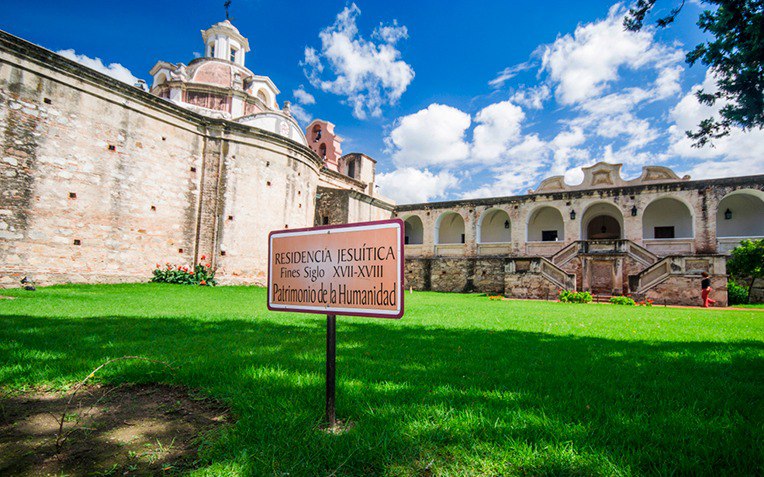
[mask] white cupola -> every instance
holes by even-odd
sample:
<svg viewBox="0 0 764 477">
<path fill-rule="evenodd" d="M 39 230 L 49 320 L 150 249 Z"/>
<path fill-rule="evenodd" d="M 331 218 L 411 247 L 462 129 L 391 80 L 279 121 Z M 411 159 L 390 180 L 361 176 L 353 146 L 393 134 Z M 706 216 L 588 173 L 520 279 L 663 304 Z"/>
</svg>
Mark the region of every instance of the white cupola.
<svg viewBox="0 0 764 477">
<path fill-rule="evenodd" d="M 226 19 L 201 32 L 205 46 L 205 57 L 220 59 L 232 62 L 241 66 L 245 66 L 245 56 L 246 52 L 250 51 L 248 40 L 240 34 L 237 28 L 232 25 L 230 21 Z"/>
</svg>

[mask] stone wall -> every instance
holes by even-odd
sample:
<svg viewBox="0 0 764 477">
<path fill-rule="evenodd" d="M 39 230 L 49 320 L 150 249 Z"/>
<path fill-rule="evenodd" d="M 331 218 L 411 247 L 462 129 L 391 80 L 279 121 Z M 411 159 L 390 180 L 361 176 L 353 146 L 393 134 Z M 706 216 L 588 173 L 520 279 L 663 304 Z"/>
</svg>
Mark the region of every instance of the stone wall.
<svg viewBox="0 0 764 477">
<path fill-rule="evenodd" d="M 338 224 L 364 222 L 389 219 L 393 216 L 394 206 L 390 204 L 354 190 L 338 189 L 319 185 L 316 204 L 315 225 Z"/>
<path fill-rule="evenodd" d="M 431 263 L 433 259 L 424 259 L 405 259 L 404 278 L 404 288 L 408 289 L 412 288 L 416 290 L 430 290 Z"/>
<path fill-rule="evenodd" d="M 754 285 L 751 291 L 750 298 L 750 303 L 764 303 L 764 279 L 755 279 Z"/>
<path fill-rule="evenodd" d="M 698 276 L 671 275 L 667 280 L 654 287 L 642 295 L 634 295 L 635 300 L 643 300 L 648 299 L 653 300 L 655 305 L 669 304 L 670 305 L 697 306 L 702 305 L 701 296 L 700 280 Z M 717 301 L 716 306 L 727 306 L 727 279 L 726 275 L 713 275 L 711 279 L 713 291 L 710 297 Z"/>
<path fill-rule="evenodd" d="M 494 294 L 504 294 L 504 275 L 505 259 L 501 257 L 486 257 L 478 259 L 471 259 L 439 257 L 437 258 L 421 258 L 405 259 L 405 289 L 412 287 L 417 290 L 429 290 L 447 292 L 476 292 Z"/>
<path fill-rule="evenodd" d="M 474 273 L 473 284 L 476 291 L 492 294 L 503 294 L 505 289 L 504 277 L 505 263 L 505 258 L 497 257 L 499 258 L 484 258 L 476 259 Z"/>
<path fill-rule="evenodd" d="M 432 260 L 431 265 L 430 287 L 432 291 L 449 292 L 465 292 L 472 291 L 472 277 L 474 273 L 474 260 L 459 258 L 439 258 Z"/>
<path fill-rule="evenodd" d="M 332 225 L 343 224 L 347 222 L 348 214 L 348 198 L 347 191 L 339 189 L 319 186 L 317 190 L 318 197 L 315 208 L 315 216 L 314 225 Z"/>
<path fill-rule="evenodd" d="M 307 148 L 280 136 L 238 124 L 204 117 L 70 61 L 41 48 L 0 32 L 0 275 L 0 286 L 14 286 L 22 276 L 29 276 L 41 284 L 68 282 L 131 282 L 148 280 L 155 265 L 167 262 L 190 265 L 202 257 L 218 266 L 221 283 L 264 283 L 268 230 L 311 226 L 320 159 Z"/>
<path fill-rule="evenodd" d="M 525 273 L 507 273 L 504 277 L 505 296 L 512 298 L 553 300 L 557 298 L 558 290 L 556 286 L 538 273 L 527 272 Z"/>
</svg>

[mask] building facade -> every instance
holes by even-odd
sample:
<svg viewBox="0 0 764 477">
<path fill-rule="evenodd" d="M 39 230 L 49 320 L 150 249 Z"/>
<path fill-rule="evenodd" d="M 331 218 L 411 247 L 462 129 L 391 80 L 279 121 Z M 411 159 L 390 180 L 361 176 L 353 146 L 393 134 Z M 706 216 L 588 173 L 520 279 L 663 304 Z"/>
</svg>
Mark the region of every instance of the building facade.
<svg viewBox="0 0 764 477">
<path fill-rule="evenodd" d="M 626 182 L 620 175 L 621 164 L 600 163 L 584 169 L 584 181 L 578 186 L 568 186 L 560 176 L 547 179 L 535 190 L 521 196 L 420 204 L 398 205 L 396 212 L 406 224 L 406 275 L 409 287 L 442 291 L 480 291 L 522 298 L 555 297 L 560 289 L 576 289 L 604 295 L 630 294 L 638 298 L 676 304 L 698 304 L 699 274 L 704 271 L 710 274 L 719 300 L 726 303 L 726 254 L 745 238 L 764 238 L 764 175 L 692 182 L 689 177 L 681 178 L 665 167 L 647 166 L 639 178 Z"/>
</svg>

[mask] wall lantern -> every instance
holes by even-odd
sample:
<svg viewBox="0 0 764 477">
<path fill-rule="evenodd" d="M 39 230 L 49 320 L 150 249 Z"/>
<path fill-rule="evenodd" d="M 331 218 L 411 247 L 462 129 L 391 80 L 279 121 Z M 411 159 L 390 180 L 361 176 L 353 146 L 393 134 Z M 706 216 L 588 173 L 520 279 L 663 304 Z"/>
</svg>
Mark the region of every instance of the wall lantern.
<svg viewBox="0 0 764 477">
<path fill-rule="evenodd" d="M 511 228 L 510 227 L 510 222 L 507 220 L 505 220 L 504 224 L 504 228 L 507 229 Z"/>
<path fill-rule="evenodd" d="M 728 207 L 725 212 L 724 214 L 725 220 L 729 220 L 732 219 L 732 212 Z"/>
<path fill-rule="evenodd" d="M 637 216 L 638 210 L 635 204 L 631 209 L 631 216 Z"/>
<path fill-rule="evenodd" d="M 576 214 L 575 210 L 571 210 L 570 213 L 570 218 L 571 220 L 575 220 L 576 216 Z"/>
</svg>

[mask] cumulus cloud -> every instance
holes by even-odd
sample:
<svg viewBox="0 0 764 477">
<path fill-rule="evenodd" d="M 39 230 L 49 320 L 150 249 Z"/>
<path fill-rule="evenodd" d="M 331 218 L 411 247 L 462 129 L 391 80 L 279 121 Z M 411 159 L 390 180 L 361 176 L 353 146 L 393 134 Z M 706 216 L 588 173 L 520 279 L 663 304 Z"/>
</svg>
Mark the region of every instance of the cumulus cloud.
<svg viewBox="0 0 764 477">
<path fill-rule="evenodd" d="M 131 73 L 129 69 L 118 63 L 110 63 L 107 67 L 100 58 L 92 58 L 82 54 L 78 54 L 72 49 L 58 50 L 56 53 L 60 55 L 113 78 L 133 86 L 139 79 Z"/>
<path fill-rule="evenodd" d="M 414 69 L 401 59 L 401 53 L 396 47 L 397 42 L 407 37 L 408 32 L 405 26 L 399 26 L 395 20 L 391 25 L 380 25 L 371 36 L 379 42 L 369 41 L 359 34 L 356 21 L 361 12 L 356 4 L 352 3 L 338 14 L 334 23 L 319 33 L 321 44 L 320 50 L 307 46 L 302 63 L 306 77 L 315 88 L 344 97 L 346 102 L 353 108 L 355 118 L 364 119 L 369 115 L 376 117 L 381 116 L 383 106 L 395 104 L 406 90 L 414 77 Z M 331 72 L 328 78 L 324 77 L 325 64 Z"/>
<path fill-rule="evenodd" d="M 492 182 L 462 194 L 462 198 L 474 198 L 504 196 L 524 193 L 528 189 L 536 184 L 538 176 L 547 167 L 550 150 L 549 145 L 534 134 L 525 137 L 522 141 L 504 151 L 502 161 L 491 169 Z"/>
<path fill-rule="evenodd" d="M 764 174 L 764 129 L 754 129 L 746 132 L 739 128 L 733 128 L 729 136 L 714 140 L 713 147 L 692 148 L 692 140 L 686 136 L 685 131 L 696 130 L 699 122 L 704 119 L 714 116 L 718 117 L 718 112 L 725 104 L 719 100 L 713 107 L 699 103 L 695 94 L 701 88 L 707 93 L 717 92 L 716 80 L 712 72 L 708 71 L 702 84 L 695 85 L 677 104 L 669 113 L 673 123 L 669 128 L 671 139 L 670 152 L 679 157 L 693 160 L 692 165 L 686 171 L 696 179 L 735 175 Z"/>
<path fill-rule="evenodd" d="M 546 84 L 543 84 L 532 87 L 519 89 L 510 98 L 512 102 L 528 109 L 538 110 L 543 108 L 544 102 L 550 98 L 551 94 L 550 88 Z"/>
<path fill-rule="evenodd" d="M 498 159 L 506 152 L 509 145 L 519 139 L 521 124 L 525 116 L 523 110 L 508 100 L 489 105 L 483 109 L 476 115 L 475 120 L 478 125 L 474 128 L 473 137 L 472 155 L 476 160 L 493 161 Z"/>
<path fill-rule="evenodd" d="M 470 146 L 465 139 L 465 132 L 470 127 L 471 119 L 470 115 L 452 107 L 439 104 L 432 104 L 427 108 L 398 119 L 394 128 L 386 140 L 388 148 L 397 167 L 419 167 L 452 165 L 469 157 Z"/>
<path fill-rule="evenodd" d="M 647 66 L 659 70 L 660 88 L 663 92 L 673 89 L 672 80 L 679 79 L 676 75 L 676 63 L 682 60 L 682 53 L 678 48 L 668 47 L 654 41 L 654 34 L 649 28 L 636 32 L 626 31 L 622 25 L 624 10 L 622 4 L 617 4 L 610 8 L 608 16 L 605 20 L 578 26 L 574 33 L 558 37 L 556 41 L 545 48 L 542 57 L 542 68 L 556 84 L 555 94 L 559 102 L 564 105 L 573 105 L 603 94 L 608 87 L 619 78 L 619 71 L 625 67 L 634 70 Z"/>
<path fill-rule="evenodd" d="M 458 185 L 458 180 L 453 174 L 447 171 L 441 171 L 436 174 L 431 172 L 427 169 L 421 170 L 409 167 L 405 167 L 389 173 L 382 173 L 377 175 L 377 183 L 384 194 L 399 203 L 417 203 L 445 197 L 447 193 Z"/>
<path fill-rule="evenodd" d="M 306 91 L 305 90 L 303 85 L 300 85 L 297 89 L 293 90 L 292 94 L 296 102 L 303 105 L 311 105 L 316 103 L 315 97 L 311 94 Z"/>
<path fill-rule="evenodd" d="M 311 114 L 307 111 L 299 104 L 292 104 L 290 108 L 291 114 L 297 121 L 304 125 L 309 124 L 313 119 Z"/>
</svg>

